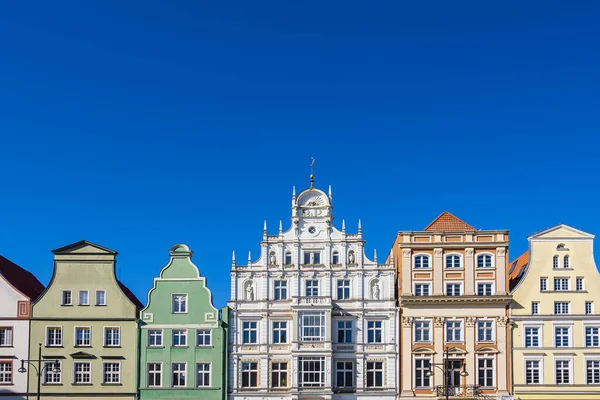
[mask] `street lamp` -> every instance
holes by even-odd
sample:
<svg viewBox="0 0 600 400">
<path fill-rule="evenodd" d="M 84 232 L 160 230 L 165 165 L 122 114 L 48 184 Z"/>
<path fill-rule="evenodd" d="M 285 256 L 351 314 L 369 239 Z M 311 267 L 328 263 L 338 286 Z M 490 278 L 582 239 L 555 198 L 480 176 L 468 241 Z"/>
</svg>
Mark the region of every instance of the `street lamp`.
<svg viewBox="0 0 600 400">
<path fill-rule="evenodd" d="M 457 347 L 447 347 L 445 351 L 445 359 L 443 363 L 430 363 L 430 367 L 428 371 L 424 374 L 428 377 L 430 377 L 434 375 L 433 371 L 431 367 L 436 367 L 442 370 L 444 375 L 444 386 L 445 396 L 446 400 L 450 399 L 449 398 L 449 392 L 447 371 L 449 358 L 449 351 L 451 348 L 454 349 Z M 460 376 L 464 377 L 468 376 L 468 372 L 466 370 L 466 364 L 467 363 L 463 362 L 462 371 L 460 372 Z"/>
<path fill-rule="evenodd" d="M 27 371 L 24 365 L 26 363 L 32 366 L 36 371 L 38 380 L 37 381 L 37 399 L 40 400 L 41 382 L 41 377 L 45 369 L 47 369 L 51 365 L 53 366 L 52 371 L 54 373 L 60 373 L 59 360 L 47 360 L 47 363 L 42 368 L 41 364 L 42 360 L 41 349 L 42 343 L 39 344 L 38 359 L 36 360 L 21 360 L 21 366 L 18 370 L 19 373 L 26 373 Z M 33 363 L 37 362 L 37 366 L 38 367 Z"/>
</svg>

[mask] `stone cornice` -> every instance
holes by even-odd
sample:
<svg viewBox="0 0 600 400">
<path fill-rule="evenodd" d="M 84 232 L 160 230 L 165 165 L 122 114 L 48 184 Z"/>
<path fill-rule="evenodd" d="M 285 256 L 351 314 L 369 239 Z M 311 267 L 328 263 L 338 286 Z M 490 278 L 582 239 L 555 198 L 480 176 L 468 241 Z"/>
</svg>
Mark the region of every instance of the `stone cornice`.
<svg viewBox="0 0 600 400">
<path fill-rule="evenodd" d="M 508 247 L 509 243 L 508 241 L 499 241 L 497 242 L 419 242 L 399 243 L 398 247 L 402 248 L 419 249 L 431 249 L 435 247 L 438 247 L 446 249 L 483 248 L 487 248 Z"/>
<path fill-rule="evenodd" d="M 400 296 L 399 301 L 400 305 L 416 305 L 436 303 L 455 304 L 484 303 L 490 304 L 488 303 L 508 305 L 512 299 L 512 296 L 508 295 L 480 296 L 453 296 L 435 295 L 433 296 Z"/>
</svg>

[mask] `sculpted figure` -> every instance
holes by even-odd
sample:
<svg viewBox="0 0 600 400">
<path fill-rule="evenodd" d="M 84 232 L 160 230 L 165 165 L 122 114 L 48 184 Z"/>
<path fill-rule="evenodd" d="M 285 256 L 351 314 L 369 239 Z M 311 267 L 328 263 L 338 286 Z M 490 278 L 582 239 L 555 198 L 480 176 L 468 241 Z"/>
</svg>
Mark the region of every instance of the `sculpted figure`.
<svg viewBox="0 0 600 400">
<path fill-rule="evenodd" d="M 378 300 L 380 299 L 380 291 L 379 284 L 376 282 L 373 287 L 373 299 Z"/>
<path fill-rule="evenodd" d="M 246 300 L 249 301 L 253 301 L 254 299 L 253 287 L 252 283 L 249 283 L 246 288 Z"/>
</svg>

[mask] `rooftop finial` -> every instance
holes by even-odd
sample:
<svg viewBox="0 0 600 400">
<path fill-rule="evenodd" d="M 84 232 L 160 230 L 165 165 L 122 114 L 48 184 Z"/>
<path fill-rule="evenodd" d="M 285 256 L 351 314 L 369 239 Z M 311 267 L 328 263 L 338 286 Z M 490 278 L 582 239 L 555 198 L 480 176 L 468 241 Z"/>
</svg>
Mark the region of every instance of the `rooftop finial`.
<svg viewBox="0 0 600 400">
<path fill-rule="evenodd" d="M 296 196 L 296 191 L 295 186 L 293 186 L 292 197 L 295 198 Z"/>
<path fill-rule="evenodd" d="M 248 266 L 250 266 L 251 262 L 251 251 L 249 251 L 248 254 Z"/>
<path fill-rule="evenodd" d="M 331 201 L 332 199 L 332 192 L 331 185 L 329 185 L 328 196 Z"/>
<path fill-rule="evenodd" d="M 311 162 L 310 166 L 311 170 L 310 179 L 310 185 L 311 189 L 314 188 L 314 167 L 315 161 L 314 157 L 311 157 Z"/>
<path fill-rule="evenodd" d="M 236 265 L 235 252 L 236 251 L 232 251 L 232 266 L 235 266 Z"/>
<path fill-rule="evenodd" d="M 374 262 L 377 263 L 377 252 L 375 248 L 374 251 Z"/>
<path fill-rule="evenodd" d="M 345 232 L 345 221 L 343 218 L 342 223 L 342 232 Z"/>
<path fill-rule="evenodd" d="M 281 235 L 282 231 L 282 222 L 280 219 L 279 224 L 279 232 Z"/>
<path fill-rule="evenodd" d="M 361 233 L 362 232 L 361 221 L 359 218 L 358 223 L 358 233 Z"/>
<path fill-rule="evenodd" d="M 267 232 L 267 225 L 266 220 L 264 220 L 263 231 L 266 232 Z"/>
</svg>

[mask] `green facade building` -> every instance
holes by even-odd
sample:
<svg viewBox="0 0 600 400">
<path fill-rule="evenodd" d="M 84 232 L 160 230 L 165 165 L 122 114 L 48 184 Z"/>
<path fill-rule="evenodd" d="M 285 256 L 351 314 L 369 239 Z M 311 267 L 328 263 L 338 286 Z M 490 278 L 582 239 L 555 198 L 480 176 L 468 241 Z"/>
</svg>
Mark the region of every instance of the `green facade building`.
<svg viewBox="0 0 600 400">
<path fill-rule="evenodd" d="M 170 260 L 154 281 L 154 287 L 149 291 L 147 306 L 141 311 L 140 362 L 140 399 L 189 399 L 222 400 L 227 398 L 227 346 L 228 340 L 227 321 L 229 320 L 228 309 L 217 310 L 212 304 L 212 294 L 206 286 L 206 278 L 201 276 L 198 269 L 191 261 L 192 252 L 186 245 L 178 244 L 170 249 Z"/>
</svg>

